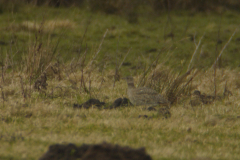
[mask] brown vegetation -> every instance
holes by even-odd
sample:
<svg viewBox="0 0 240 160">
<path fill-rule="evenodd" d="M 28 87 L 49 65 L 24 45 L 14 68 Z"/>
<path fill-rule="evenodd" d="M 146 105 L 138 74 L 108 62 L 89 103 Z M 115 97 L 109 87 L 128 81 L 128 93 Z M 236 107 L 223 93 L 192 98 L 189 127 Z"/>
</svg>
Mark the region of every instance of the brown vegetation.
<svg viewBox="0 0 240 160">
<path fill-rule="evenodd" d="M 164 95 L 172 104 L 171 112 L 165 108 L 158 110 L 157 116 L 151 115 L 148 111 L 157 111 L 153 108 L 143 109 L 143 106 L 135 107 L 118 107 L 118 105 L 128 105 L 127 99 L 117 99 L 110 108 L 118 108 L 113 110 L 96 110 L 92 105 L 102 105 L 101 101 L 111 103 L 117 98 L 126 96 L 127 84 L 121 79 L 123 71 L 121 67 L 124 62 L 125 57 L 115 73 L 106 63 L 115 63 L 110 59 L 100 60 L 98 55 L 108 30 L 104 34 L 97 50 L 91 50 L 86 46 L 81 53 L 70 61 L 65 62 L 60 60 L 58 53 L 58 43 L 52 44 L 41 39 L 47 21 L 43 20 L 40 25 L 33 24 L 32 30 L 36 33 L 31 43 L 26 45 L 26 51 L 21 56 L 19 62 L 13 59 L 9 52 L 2 58 L 0 76 L 0 104 L 2 109 L 0 118 L 3 132 L 1 134 L 0 139 L 4 149 L 0 151 L 2 155 L 12 155 L 16 157 L 21 155 L 35 158 L 40 156 L 49 144 L 69 142 L 84 143 L 98 143 L 104 141 L 130 145 L 137 147 L 146 145 L 155 159 L 161 157 L 175 159 L 196 157 L 196 155 L 203 155 L 215 158 L 233 159 L 239 156 L 235 137 L 239 132 L 239 100 L 240 76 L 238 71 L 220 68 L 202 70 L 198 69 L 191 69 L 191 65 L 186 72 L 171 69 L 162 62 L 158 62 L 159 56 L 145 67 L 139 68 L 140 72 L 133 74 L 138 85 L 151 88 Z M 192 92 L 196 89 L 200 90 L 198 97 L 200 101 L 195 109 L 191 105 Z M 102 101 L 91 100 L 81 105 L 74 105 L 75 109 L 71 106 L 75 103 L 81 103 L 90 98 L 97 98 Z M 220 93 L 224 98 L 217 102 L 211 99 Z M 99 148 L 116 149 L 116 146 L 104 144 Z M 50 149 L 65 147 L 64 144 Z M 91 152 L 90 156 L 96 156 L 95 152 Z M 78 147 L 70 145 L 70 149 Z M 128 70 L 134 70 L 131 65 Z M 120 8 L 116 14 L 121 13 Z M 210 101 L 204 99 L 211 97 Z M 60 22 L 59 26 L 64 25 Z M 91 145 L 89 148 L 94 149 Z"/>
<path fill-rule="evenodd" d="M 77 146 L 73 144 L 64 145 L 58 144 L 49 146 L 49 150 L 38 160 L 60 160 L 62 159 L 75 160 L 79 159 L 84 160 L 136 160 L 151 160 L 152 158 L 148 155 L 146 153 L 145 148 L 133 149 L 129 147 L 122 147 L 118 145 L 116 145 L 105 143 L 101 143 L 103 144 L 92 144 L 94 145 L 83 144 L 82 146 L 78 147 Z"/>
<path fill-rule="evenodd" d="M 133 1 L 125 0 L 117 0 L 113 1 L 109 0 L 88 0 L 90 1 L 82 0 L 24 0 L 20 1 L 16 0 L 0 0 L 0 4 L 4 4 L 4 8 L 0 8 L 1 11 L 6 10 L 12 10 L 17 11 L 20 4 L 28 4 L 32 5 L 39 6 L 45 5 L 55 7 L 61 7 L 80 6 L 87 5 L 93 11 L 102 11 L 109 14 L 131 14 L 135 11 L 138 6 L 148 6 L 152 8 L 156 12 L 160 12 L 163 10 L 168 10 L 183 9 L 199 11 L 221 11 L 224 9 L 233 9 L 238 10 L 240 7 L 240 2 L 237 0 L 228 0 L 224 1 L 220 0 L 203 0 L 199 1 L 193 0 L 131 0 Z"/>
</svg>

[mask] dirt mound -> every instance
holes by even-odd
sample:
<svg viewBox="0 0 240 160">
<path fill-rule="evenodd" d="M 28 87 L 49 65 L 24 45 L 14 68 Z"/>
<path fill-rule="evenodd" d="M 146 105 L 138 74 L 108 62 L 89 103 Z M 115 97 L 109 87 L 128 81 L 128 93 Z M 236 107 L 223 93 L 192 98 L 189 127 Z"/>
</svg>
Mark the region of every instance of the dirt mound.
<svg viewBox="0 0 240 160">
<path fill-rule="evenodd" d="M 124 97 L 125 98 L 120 98 L 116 99 L 113 103 L 109 108 L 109 109 L 118 108 L 124 106 L 132 106 L 131 102 L 128 100 L 130 99 L 128 99 Z"/>
<path fill-rule="evenodd" d="M 89 145 L 83 144 L 82 146 L 78 147 L 77 146 L 73 144 L 69 144 L 63 145 L 59 144 L 51 145 L 48 151 L 38 160 L 75 160 L 79 159 L 84 160 L 151 160 L 150 156 L 146 154 L 145 149 L 146 148 L 133 149 L 129 147 L 122 147 L 118 145 L 115 145 L 107 143 L 103 143 L 101 144 L 97 144 Z"/>
<path fill-rule="evenodd" d="M 75 104 L 74 103 L 73 108 L 83 108 L 88 109 L 93 106 L 96 106 L 98 108 L 103 107 L 101 106 L 105 105 L 105 102 L 101 102 L 97 99 L 89 99 L 89 100 L 79 105 L 80 104 Z"/>
<path fill-rule="evenodd" d="M 100 102 L 100 100 L 96 99 L 90 99 L 87 101 L 81 104 L 75 104 L 74 103 L 73 108 L 77 108 L 79 109 L 83 108 L 88 109 L 91 107 L 96 107 L 94 108 L 102 109 L 102 107 L 104 107 L 103 109 L 113 109 L 121 107 L 132 106 L 132 105 L 128 99 L 124 97 L 125 98 L 119 98 L 114 101 L 113 104 L 111 104 L 108 108 L 108 105 L 104 102 Z"/>
</svg>

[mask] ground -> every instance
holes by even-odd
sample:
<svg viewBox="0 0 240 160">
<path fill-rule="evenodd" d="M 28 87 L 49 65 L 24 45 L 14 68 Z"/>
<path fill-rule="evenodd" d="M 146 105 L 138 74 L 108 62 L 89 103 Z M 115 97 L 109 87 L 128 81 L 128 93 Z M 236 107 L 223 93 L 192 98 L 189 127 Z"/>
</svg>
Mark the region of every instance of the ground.
<svg viewBox="0 0 240 160">
<path fill-rule="evenodd" d="M 240 151 L 239 140 L 240 124 L 240 105 L 239 42 L 240 33 L 233 34 L 238 27 L 239 14 L 232 11 L 227 11 L 221 16 L 215 13 L 194 13 L 183 11 L 175 11 L 171 13 L 172 25 L 166 22 L 169 15 L 163 13 L 158 15 L 142 15 L 136 23 L 129 23 L 126 17 L 115 15 L 107 15 L 101 12 L 93 13 L 84 8 L 51 8 L 26 6 L 15 13 L 7 12 L 1 13 L 0 20 L 1 51 L 0 118 L 0 159 L 38 159 L 48 150 L 49 145 L 74 143 L 79 146 L 83 144 L 93 144 L 105 142 L 136 148 L 145 147 L 147 152 L 154 160 L 167 159 L 238 159 Z M 179 87 L 175 88 L 178 93 L 177 98 L 171 106 L 171 117 L 167 119 L 157 115 L 155 111 L 147 111 L 145 106 L 132 106 L 113 109 L 100 109 L 93 106 L 88 109 L 78 109 L 72 107 L 75 103 L 80 104 L 91 98 L 95 98 L 106 103 L 106 107 L 110 106 L 115 99 L 126 97 L 127 83 L 120 78 L 129 75 L 133 75 L 137 86 L 145 85 L 154 89 L 167 97 L 169 89 L 188 69 L 193 67 L 192 72 L 179 82 Z M 209 95 L 217 94 L 222 97 L 225 89 L 232 93 L 221 99 L 210 104 L 202 104 L 194 107 L 190 105 L 191 95 L 195 89 Z M 213 64 L 222 49 L 223 50 L 215 75 Z M 204 34 L 198 49 L 195 48 Z M 139 117 L 139 115 L 147 115 L 152 118 Z M 223 49 L 224 45 L 229 41 L 228 45 Z M 181 87 L 187 89 L 180 92 Z"/>
</svg>

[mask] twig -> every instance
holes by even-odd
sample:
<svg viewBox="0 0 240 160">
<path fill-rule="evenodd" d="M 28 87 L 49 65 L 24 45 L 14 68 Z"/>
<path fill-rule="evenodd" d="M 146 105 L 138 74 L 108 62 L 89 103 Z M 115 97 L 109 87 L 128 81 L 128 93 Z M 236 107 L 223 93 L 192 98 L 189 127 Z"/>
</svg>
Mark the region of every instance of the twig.
<svg viewBox="0 0 240 160">
<path fill-rule="evenodd" d="M 205 33 L 204 33 L 202 37 L 200 39 L 197 45 L 196 46 L 195 50 L 190 61 L 189 65 L 188 66 L 188 70 L 190 70 L 191 64 L 199 47 L 201 43 L 202 38 L 204 37 Z M 195 38 L 194 37 L 194 39 L 195 39 Z"/>
<path fill-rule="evenodd" d="M 89 93 L 91 99 L 91 73 L 90 71 L 88 75 L 89 81 Z"/>
<path fill-rule="evenodd" d="M 190 21 L 188 16 L 186 27 L 185 25 L 185 29 L 183 33 L 182 37 L 184 37 L 190 25 Z"/>
<path fill-rule="evenodd" d="M 90 63 L 89 66 L 91 66 L 93 62 L 99 53 L 100 51 L 104 40 L 108 31 L 108 29 L 107 29 L 103 36 L 102 40 L 96 53 Z"/>
<path fill-rule="evenodd" d="M 2 68 L 1 66 L 2 70 L 2 83 L 5 83 L 4 76 L 4 66 L 2 62 Z"/>
<path fill-rule="evenodd" d="M 220 52 L 217 58 L 212 66 L 213 68 L 215 66 L 221 56 L 223 52 L 230 42 L 237 31 L 238 28 L 236 28 L 234 32 L 231 36 L 228 41 L 224 46 Z"/>
<path fill-rule="evenodd" d="M 167 1 L 167 15 L 168 17 L 167 22 L 164 28 L 164 39 L 165 41 L 167 36 L 165 31 L 167 30 L 168 23 L 170 23 L 171 27 L 171 33 L 172 35 L 175 26 L 173 26 L 172 20 L 170 14 L 170 7 L 171 9 L 170 5 L 170 1 L 168 0 Z M 172 38 L 173 40 L 173 35 Z"/>
<path fill-rule="evenodd" d="M 193 78 L 197 76 L 196 75 L 200 72 L 197 70 L 194 74 L 187 82 L 184 86 L 183 88 L 184 88 L 188 86 L 191 81 L 192 83 Z"/>
<path fill-rule="evenodd" d="M 101 80 L 102 78 L 100 85 L 99 86 L 99 90 L 100 90 L 104 81 L 103 75 L 103 71 L 102 69 L 101 76 Z"/>
<path fill-rule="evenodd" d="M 218 42 L 220 38 L 220 32 L 222 19 L 222 15 L 221 13 L 221 17 L 218 29 L 218 35 L 216 43 L 215 54 L 215 56 L 217 56 L 218 46 L 219 43 Z M 216 71 L 216 69 L 217 67 L 215 63 L 214 68 L 214 95 L 216 98 L 217 91 L 216 76 L 217 69 Z"/>
<path fill-rule="evenodd" d="M 196 47 L 197 46 L 196 39 L 196 34 L 198 33 L 195 32 L 193 39 L 195 46 Z"/>
<path fill-rule="evenodd" d="M 51 96 L 52 94 L 51 98 L 53 99 L 53 95 L 54 91 L 52 86 Z"/>
<path fill-rule="evenodd" d="M 81 63 L 81 82 L 80 87 L 81 89 L 83 85 L 84 89 L 85 90 L 83 91 L 88 92 L 86 87 L 83 74 L 84 74 L 84 65 L 86 57 L 86 55 L 88 48 L 86 44 L 86 49 L 82 60 Z"/>
<path fill-rule="evenodd" d="M 122 61 L 118 67 L 117 66 L 117 62 L 116 65 L 115 76 L 114 76 L 113 89 L 115 87 L 115 83 L 117 79 L 118 75 L 118 73 L 122 65 L 129 53 L 131 49 L 132 48 L 130 48 Z"/>
<path fill-rule="evenodd" d="M 26 98 L 26 94 L 24 89 L 22 77 L 20 76 L 19 75 L 20 79 L 21 86 L 22 92 L 22 94 L 24 98 L 25 101 Z"/>
<path fill-rule="evenodd" d="M 167 49 L 164 47 L 159 51 L 159 52 L 156 57 L 155 59 L 149 67 L 144 71 L 143 75 L 140 80 L 139 84 L 141 84 L 143 80 L 152 66 L 153 66 L 155 63 L 157 67 L 157 65 L 158 61 L 162 52 Z"/>
<path fill-rule="evenodd" d="M 29 79 L 29 96 L 31 99 L 31 92 L 32 88 L 31 90 L 31 84 L 32 76 L 30 74 Z"/>
<path fill-rule="evenodd" d="M 118 58 L 117 54 L 119 51 L 119 37 L 118 35 L 118 40 L 116 52 L 116 59 L 114 60 L 116 60 L 115 64 L 116 62 L 115 67 L 115 72 L 113 84 L 113 89 L 115 87 L 115 83 L 118 75 Z"/>
<path fill-rule="evenodd" d="M 3 88 L 4 87 L 0 86 L 1 89 L 3 102 L 3 107 L 4 105 L 5 98 L 4 95 Z"/>
<path fill-rule="evenodd" d="M 225 98 L 227 96 L 232 96 L 233 95 L 231 91 L 229 91 L 227 85 L 227 80 L 225 83 L 224 93 L 223 91 L 223 97 Z"/>
<path fill-rule="evenodd" d="M 122 65 L 129 53 L 131 49 L 132 48 L 130 48 L 124 58 L 120 65 L 119 64 L 118 71 L 120 69 Z"/>
<path fill-rule="evenodd" d="M 83 36 L 81 40 L 79 51 L 80 53 L 81 51 L 82 44 L 87 32 L 89 26 L 91 22 L 91 17 L 92 17 L 91 15 L 88 21 L 87 20 L 87 25 L 84 32 Z M 80 56 L 80 55 L 79 54 L 79 56 Z"/>
</svg>

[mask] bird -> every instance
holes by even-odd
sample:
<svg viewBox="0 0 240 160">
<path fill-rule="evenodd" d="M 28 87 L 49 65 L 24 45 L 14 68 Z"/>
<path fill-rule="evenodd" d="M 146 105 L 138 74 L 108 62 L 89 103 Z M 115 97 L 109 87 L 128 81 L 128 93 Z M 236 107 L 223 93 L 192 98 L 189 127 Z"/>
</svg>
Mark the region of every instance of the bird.
<svg viewBox="0 0 240 160">
<path fill-rule="evenodd" d="M 204 93 L 202 93 L 198 90 L 195 90 L 192 95 L 192 100 L 190 100 L 191 107 L 192 106 L 198 106 L 202 104 L 211 104 L 216 100 L 220 100 L 223 98 L 220 96 L 216 96 L 208 95 Z"/>
<path fill-rule="evenodd" d="M 136 88 L 134 84 L 134 80 L 132 76 L 130 76 L 123 78 L 127 81 L 128 87 L 127 94 L 130 101 L 133 105 L 138 106 L 142 105 L 155 106 L 164 106 L 168 108 L 170 108 L 170 104 L 168 100 L 166 99 L 160 94 L 156 91 L 150 88 L 144 87 L 140 87 Z"/>
<path fill-rule="evenodd" d="M 190 105 L 193 107 L 198 106 L 202 104 L 201 93 L 199 90 L 195 90 L 192 95 L 190 102 Z"/>
</svg>

